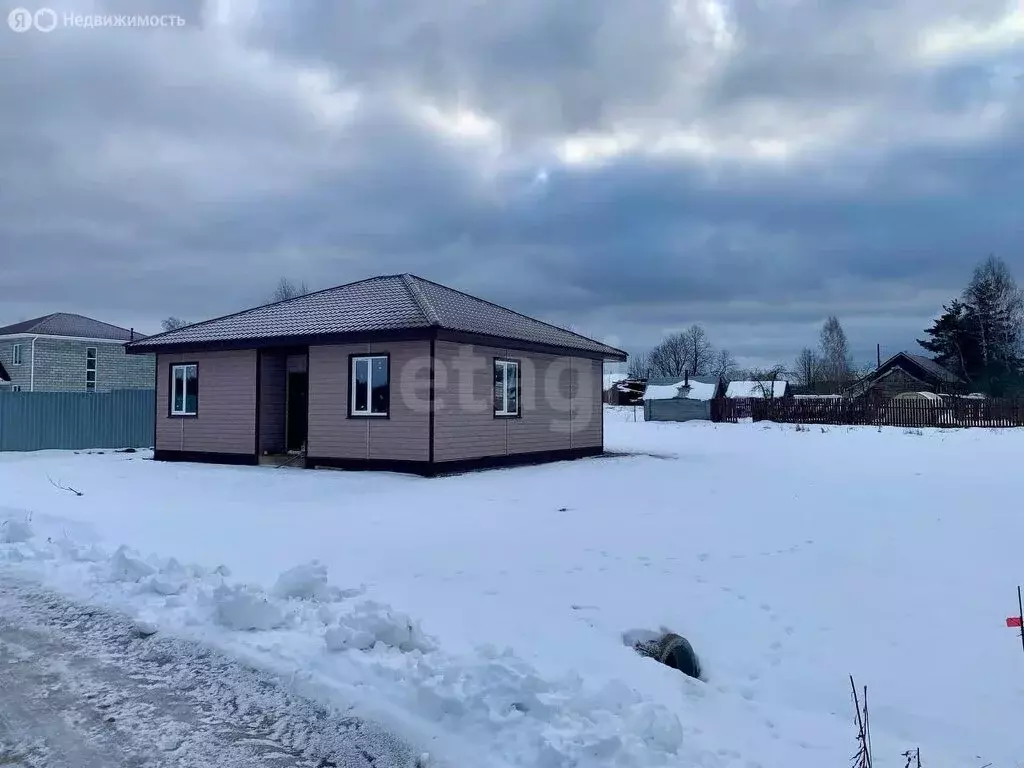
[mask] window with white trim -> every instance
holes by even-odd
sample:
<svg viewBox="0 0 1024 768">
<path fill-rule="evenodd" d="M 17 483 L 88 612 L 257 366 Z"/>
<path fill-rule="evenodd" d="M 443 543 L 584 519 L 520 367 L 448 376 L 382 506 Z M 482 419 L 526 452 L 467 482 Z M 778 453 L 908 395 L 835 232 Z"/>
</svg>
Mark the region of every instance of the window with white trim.
<svg viewBox="0 0 1024 768">
<path fill-rule="evenodd" d="M 520 389 L 519 362 L 514 360 L 494 359 L 494 415 L 508 417 L 518 416 L 520 412 Z"/>
<path fill-rule="evenodd" d="M 12 350 L 12 361 L 13 365 L 17 366 L 22 364 L 22 344 L 14 344 Z"/>
<path fill-rule="evenodd" d="M 171 365 L 170 416 L 196 416 L 198 412 L 198 367 L 196 363 Z"/>
<path fill-rule="evenodd" d="M 388 417 L 390 398 L 389 356 L 385 355 L 368 355 L 351 357 L 350 406 L 350 416 Z"/>
<path fill-rule="evenodd" d="M 11 390 L 13 392 L 20 392 L 23 390 L 22 389 L 21 385 L 12 385 Z"/>
<path fill-rule="evenodd" d="M 88 347 L 86 350 L 86 390 L 94 390 L 96 387 L 96 370 L 97 358 L 96 360 L 97 350 L 95 347 Z"/>
</svg>

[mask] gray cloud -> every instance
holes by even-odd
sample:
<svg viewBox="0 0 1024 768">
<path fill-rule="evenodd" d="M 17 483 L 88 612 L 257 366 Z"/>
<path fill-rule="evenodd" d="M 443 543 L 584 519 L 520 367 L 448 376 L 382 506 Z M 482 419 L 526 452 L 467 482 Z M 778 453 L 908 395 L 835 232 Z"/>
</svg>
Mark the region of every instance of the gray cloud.
<svg viewBox="0 0 1024 768">
<path fill-rule="evenodd" d="M 790 360 L 831 311 L 841 315 L 859 358 L 910 345 L 944 299 L 958 291 L 976 261 L 995 251 L 1024 277 L 1019 196 L 1024 183 L 1024 37 L 991 31 L 1008 8 L 1001 0 L 880 3 L 712 0 L 571 3 L 551 0 L 357 1 L 328 5 L 236 2 L 180 6 L 184 29 L 58 29 L 48 35 L 0 32 L 0 285 L 4 290 L 2 323 L 57 310 L 76 311 L 150 331 L 169 313 L 200 319 L 261 301 L 282 274 L 322 287 L 385 272 L 411 271 L 637 349 L 673 329 L 703 321 L 717 342 L 754 361 Z M 58 12 L 167 13 L 168 2 L 77 3 Z"/>
</svg>

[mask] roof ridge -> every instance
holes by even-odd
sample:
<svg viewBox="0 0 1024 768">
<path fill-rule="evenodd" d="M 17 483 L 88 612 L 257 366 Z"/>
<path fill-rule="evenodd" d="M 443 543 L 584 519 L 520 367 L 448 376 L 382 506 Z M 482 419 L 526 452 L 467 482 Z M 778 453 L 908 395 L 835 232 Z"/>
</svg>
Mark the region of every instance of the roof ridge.
<svg viewBox="0 0 1024 768">
<path fill-rule="evenodd" d="M 411 297 L 425 317 L 431 326 L 440 327 L 441 323 L 439 316 L 435 309 L 421 289 L 417 281 L 422 279 L 410 273 L 403 273 L 400 276 Z"/>
<path fill-rule="evenodd" d="M 583 335 L 571 330 L 533 317 L 488 300 L 416 275 L 409 275 L 417 280 L 430 283 L 441 288 L 513 314 L 525 319 L 574 336 L 584 341 L 595 343 L 618 352 L 625 351 Z"/>
<path fill-rule="evenodd" d="M 394 276 L 374 276 L 334 286 L 290 298 L 258 305 L 194 323 L 182 327 L 152 335 L 138 341 L 149 341 L 175 333 L 186 328 L 190 329 L 238 316 L 266 308 L 300 300 L 350 286 Z"/>
</svg>

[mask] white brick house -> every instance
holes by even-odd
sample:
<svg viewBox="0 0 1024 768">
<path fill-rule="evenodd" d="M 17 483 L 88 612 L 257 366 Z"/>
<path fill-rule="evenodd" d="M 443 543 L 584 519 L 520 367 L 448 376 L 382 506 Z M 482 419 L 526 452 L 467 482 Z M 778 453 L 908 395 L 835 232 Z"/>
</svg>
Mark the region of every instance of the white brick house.
<svg viewBox="0 0 1024 768">
<path fill-rule="evenodd" d="M 108 391 L 120 389 L 153 389 L 155 385 L 155 358 L 151 355 L 125 355 L 124 343 L 143 337 L 133 331 L 75 314 L 55 313 L 0 328 L 0 372 L 0 391 Z"/>
</svg>

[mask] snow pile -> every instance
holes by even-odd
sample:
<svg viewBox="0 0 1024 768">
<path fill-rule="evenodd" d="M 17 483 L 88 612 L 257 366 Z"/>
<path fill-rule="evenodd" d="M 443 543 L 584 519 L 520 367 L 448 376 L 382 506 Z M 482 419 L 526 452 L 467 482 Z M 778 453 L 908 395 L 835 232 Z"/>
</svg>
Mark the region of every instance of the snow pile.
<svg viewBox="0 0 1024 768">
<path fill-rule="evenodd" d="M 0 543 L 8 544 L 26 542 L 31 538 L 33 534 L 31 525 L 26 521 L 20 521 L 11 519 L 0 522 Z"/>
<path fill-rule="evenodd" d="M 328 584 L 327 567 L 318 561 L 312 561 L 287 570 L 279 576 L 270 593 L 276 597 L 286 599 L 295 599 L 319 601 L 335 601 L 358 594 L 361 590 L 342 590 Z"/>
<path fill-rule="evenodd" d="M 357 605 L 352 613 L 339 618 L 337 625 L 329 628 L 325 634 L 325 640 L 328 650 L 334 651 L 351 650 L 371 650 L 379 644 L 406 652 L 415 651 L 428 652 L 436 649 L 434 642 L 425 636 L 418 623 L 405 614 L 393 611 L 390 607 L 371 601 L 365 601 Z"/>
<path fill-rule="evenodd" d="M 156 569 L 141 560 L 130 555 L 126 546 L 121 545 L 111 558 L 110 578 L 115 581 L 132 582 L 137 582 L 154 573 Z"/>
<path fill-rule="evenodd" d="M 188 636 L 191 629 L 208 640 L 212 627 L 231 633 L 236 639 L 225 644 L 246 648 L 257 658 L 271 646 L 254 638 L 272 631 L 296 670 L 318 668 L 343 675 L 355 689 L 383 691 L 410 716 L 499 751 L 511 765 L 550 768 L 594 766 L 634 768 L 672 764 L 683 744 L 683 728 L 677 716 L 664 706 L 644 700 L 638 692 L 618 680 L 594 686 L 575 674 L 547 678 L 511 650 L 484 646 L 465 656 L 444 653 L 417 621 L 385 604 L 367 600 L 346 608 L 345 598 L 362 590 L 342 590 L 329 584 L 326 565 L 314 561 L 285 570 L 268 593 L 255 584 L 229 583 L 226 568 L 186 567 L 173 558 L 144 557 L 124 544 L 108 555 L 95 545 L 84 548 L 66 537 L 42 539 L 20 526 L 16 541 L 0 544 L 0 560 L 15 561 L 44 583 L 50 583 L 81 598 L 86 595 L 133 616 L 132 627 L 142 637 L 169 630 Z M 322 643 L 317 651 L 308 641 L 322 630 Z M 332 670 L 331 658 L 345 664 Z"/>
<path fill-rule="evenodd" d="M 224 586 L 217 589 L 213 594 L 217 621 L 222 626 L 235 630 L 269 630 L 281 626 L 285 620 L 285 614 L 278 606 L 274 604 L 256 587 L 247 585 L 237 585 L 232 587 Z"/>
</svg>

